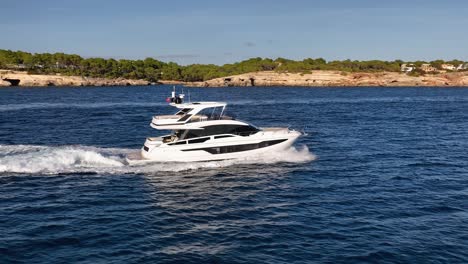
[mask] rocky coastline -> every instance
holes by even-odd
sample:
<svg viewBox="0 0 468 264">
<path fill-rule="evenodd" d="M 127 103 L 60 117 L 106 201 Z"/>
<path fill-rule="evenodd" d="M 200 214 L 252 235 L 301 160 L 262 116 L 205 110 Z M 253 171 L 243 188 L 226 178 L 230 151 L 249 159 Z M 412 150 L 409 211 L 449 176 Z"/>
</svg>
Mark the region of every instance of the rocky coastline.
<svg viewBox="0 0 468 264">
<path fill-rule="evenodd" d="M 241 87 L 264 86 L 293 86 L 312 87 L 335 86 L 352 87 L 356 86 L 389 87 L 396 87 L 400 86 L 411 87 L 426 87 L 435 86 L 458 87 L 468 87 L 468 72 L 455 72 L 435 74 L 428 74 L 421 76 L 411 76 L 405 73 L 391 72 L 365 73 L 366 72 L 353 73 L 334 71 L 313 71 L 309 73 L 282 73 L 271 71 L 262 71 L 224 77 L 201 82 L 161 81 L 157 83 L 153 83 L 143 80 L 136 80 L 120 78 L 113 79 L 101 78 L 90 78 L 78 76 L 46 75 L 37 75 L 19 71 L 0 70 L 0 86 L 24 86 L 33 87 L 56 86 L 138 86 L 156 84 L 167 84 L 174 85 L 178 84 L 186 86 L 199 87 Z"/>
<path fill-rule="evenodd" d="M 150 85 L 150 82 L 143 80 L 136 80 L 120 78 L 113 79 L 103 78 L 90 78 L 78 76 L 49 75 L 28 74 L 27 72 L 4 70 L 0 70 L 0 86 L 19 86 L 34 87 L 57 86 L 135 86 Z"/>
<path fill-rule="evenodd" d="M 468 72 L 456 72 L 436 74 L 427 74 L 423 76 L 411 76 L 405 73 L 391 72 L 365 73 L 366 72 L 353 73 L 334 71 L 313 71 L 309 73 L 280 73 L 272 71 L 262 71 L 219 78 L 201 82 L 185 83 L 189 86 L 201 87 L 252 86 L 302 86 L 307 87 L 340 86 L 350 87 L 361 86 L 385 87 L 406 86 L 416 87 L 423 86 L 468 86 Z"/>
</svg>

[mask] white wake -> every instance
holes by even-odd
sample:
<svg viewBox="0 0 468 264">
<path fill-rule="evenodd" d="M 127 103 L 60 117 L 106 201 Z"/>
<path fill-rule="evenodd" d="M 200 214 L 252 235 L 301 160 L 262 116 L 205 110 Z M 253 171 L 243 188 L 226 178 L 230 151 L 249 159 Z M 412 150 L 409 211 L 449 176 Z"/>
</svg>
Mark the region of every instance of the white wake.
<svg viewBox="0 0 468 264">
<path fill-rule="evenodd" d="M 310 152 L 306 146 L 299 149 L 293 147 L 283 152 L 270 154 L 247 159 L 204 162 L 178 163 L 159 163 L 147 162 L 135 165 L 128 164 L 127 157 L 136 154 L 140 150 L 132 149 L 102 148 L 76 145 L 72 146 L 45 146 L 23 145 L 0 145 L 0 174 L 16 173 L 33 174 L 52 174 L 75 173 L 121 174 L 140 173 L 145 174 L 159 172 L 167 172 L 191 170 L 217 168 L 227 167 L 239 164 L 259 164 L 290 163 L 302 163 L 309 162 L 315 159 L 315 155 Z"/>
</svg>

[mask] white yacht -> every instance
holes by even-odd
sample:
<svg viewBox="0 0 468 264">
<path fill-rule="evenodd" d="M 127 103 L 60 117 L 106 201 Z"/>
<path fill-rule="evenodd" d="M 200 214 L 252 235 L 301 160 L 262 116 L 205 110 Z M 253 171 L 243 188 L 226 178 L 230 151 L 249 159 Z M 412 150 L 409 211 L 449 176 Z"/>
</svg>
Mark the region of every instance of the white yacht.
<svg viewBox="0 0 468 264">
<path fill-rule="evenodd" d="M 226 103 L 222 102 L 203 102 L 183 103 L 184 95 L 176 96 L 173 91 L 171 97 L 167 99 L 171 106 L 175 107 L 179 110 L 175 114 L 154 116 L 150 126 L 159 130 L 172 130 L 172 133 L 164 136 L 147 138 L 141 151 L 141 155 L 143 159 L 162 162 L 183 162 L 206 161 L 233 159 L 243 159 L 268 153 L 281 151 L 289 148 L 302 133 L 286 128 L 259 128 L 247 123 L 225 115 Z"/>
</svg>

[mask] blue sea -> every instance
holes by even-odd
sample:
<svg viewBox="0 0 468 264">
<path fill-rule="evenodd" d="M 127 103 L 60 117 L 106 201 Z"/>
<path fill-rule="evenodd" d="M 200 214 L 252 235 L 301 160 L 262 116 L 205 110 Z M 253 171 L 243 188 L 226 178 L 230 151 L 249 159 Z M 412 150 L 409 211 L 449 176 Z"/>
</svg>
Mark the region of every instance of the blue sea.
<svg viewBox="0 0 468 264">
<path fill-rule="evenodd" d="M 292 149 L 252 160 L 193 163 L 154 163 L 129 165 L 125 158 L 138 152 L 147 137 L 162 134 L 148 126 L 154 114 L 171 114 L 175 110 L 164 101 L 173 89 L 169 86 L 141 87 L 0 88 L 0 263 L 371 263 L 468 263 L 468 89 L 462 88 L 215 88 L 184 88 L 192 101 L 227 101 L 229 114 L 259 126 L 288 126 L 307 132 Z"/>
</svg>

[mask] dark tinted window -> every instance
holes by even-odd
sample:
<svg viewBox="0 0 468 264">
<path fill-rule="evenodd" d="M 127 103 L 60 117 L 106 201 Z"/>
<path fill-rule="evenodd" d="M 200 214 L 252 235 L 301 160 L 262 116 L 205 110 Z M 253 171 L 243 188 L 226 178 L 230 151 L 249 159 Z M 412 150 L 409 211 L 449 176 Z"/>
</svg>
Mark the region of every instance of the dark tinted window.
<svg viewBox="0 0 468 264">
<path fill-rule="evenodd" d="M 188 142 L 189 144 L 196 143 L 201 143 L 206 141 L 210 139 L 209 137 L 203 137 L 205 138 L 201 138 L 190 140 Z"/>
<path fill-rule="evenodd" d="M 203 127 L 205 128 L 202 130 L 190 130 L 187 134 L 185 138 L 186 139 L 190 138 L 208 136 L 220 134 L 237 134 L 243 136 L 245 136 L 258 132 L 258 129 L 252 126 L 240 125 L 214 125 L 212 126 Z"/>
<path fill-rule="evenodd" d="M 170 143 L 167 145 L 182 145 L 188 143 L 185 141 L 179 141 L 174 143 Z"/>
<path fill-rule="evenodd" d="M 248 126 L 240 126 L 236 128 L 230 133 L 237 134 L 243 136 L 247 136 L 254 133 L 258 132 L 258 129 L 254 128 L 256 127 Z"/>
<path fill-rule="evenodd" d="M 193 109 L 191 108 L 185 108 L 176 113 L 176 115 L 183 115 L 187 113 Z"/>
<path fill-rule="evenodd" d="M 234 137 L 231 135 L 222 135 L 220 136 L 216 136 L 213 138 L 217 139 L 230 137 Z"/>
<path fill-rule="evenodd" d="M 187 114 L 185 115 L 181 118 L 177 121 L 185 121 L 191 117 L 193 115 Z"/>
<path fill-rule="evenodd" d="M 282 139 L 280 140 L 276 140 L 264 141 L 259 143 L 238 145 L 230 146 L 215 147 L 205 148 L 194 149 L 184 150 L 182 151 L 190 151 L 203 150 L 212 154 L 220 154 L 238 152 L 246 151 L 271 146 L 286 141 L 286 139 Z"/>
</svg>

